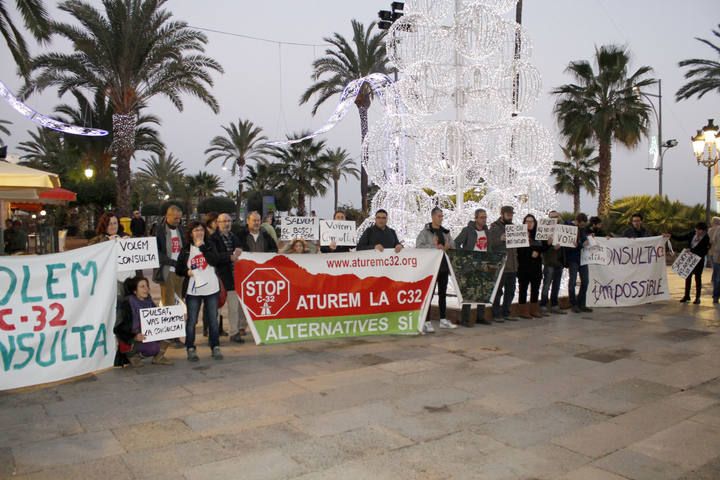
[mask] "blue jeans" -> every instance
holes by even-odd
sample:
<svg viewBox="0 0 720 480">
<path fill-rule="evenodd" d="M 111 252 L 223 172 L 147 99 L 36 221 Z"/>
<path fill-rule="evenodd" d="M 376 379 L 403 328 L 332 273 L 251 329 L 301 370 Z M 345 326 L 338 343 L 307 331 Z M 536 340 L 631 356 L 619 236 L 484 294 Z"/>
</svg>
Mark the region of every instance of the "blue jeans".
<svg viewBox="0 0 720 480">
<path fill-rule="evenodd" d="M 713 260 L 712 267 L 712 281 L 713 291 L 712 296 L 714 301 L 720 300 L 720 263 L 715 263 Z"/>
<path fill-rule="evenodd" d="M 575 262 L 571 262 L 568 266 L 569 271 L 568 290 L 570 304 L 574 307 L 586 307 L 586 298 L 589 285 L 589 270 L 587 265 L 581 265 Z M 578 274 L 579 273 L 581 284 L 580 290 L 576 297 L 576 287 Z"/>
<path fill-rule="evenodd" d="M 550 304 L 553 308 L 558 306 L 558 301 L 559 291 L 562 279 L 563 267 L 545 266 L 543 273 L 543 281 L 540 306 L 547 306 L 548 302 L 548 294 L 549 296 Z"/>
<path fill-rule="evenodd" d="M 195 348 L 195 331 L 200 309 L 201 303 L 204 304 L 204 321 L 209 325 L 209 344 L 211 348 L 219 345 L 219 333 L 218 314 L 219 292 L 211 295 L 204 296 L 186 295 L 186 301 L 188 316 L 186 327 L 186 341 L 185 343 L 187 348 Z"/>
<path fill-rule="evenodd" d="M 500 280 L 492 308 L 494 318 L 506 317 L 510 316 L 510 309 L 515 293 L 517 272 L 504 272 Z"/>
</svg>

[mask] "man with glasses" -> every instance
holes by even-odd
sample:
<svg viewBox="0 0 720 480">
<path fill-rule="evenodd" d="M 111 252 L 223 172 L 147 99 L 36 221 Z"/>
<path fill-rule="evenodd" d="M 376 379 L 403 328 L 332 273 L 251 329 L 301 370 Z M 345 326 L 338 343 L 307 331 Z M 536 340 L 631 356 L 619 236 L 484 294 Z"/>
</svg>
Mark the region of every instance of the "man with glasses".
<svg viewBox="0 0 720 480">
<path fill-rule="evenodd" d="M 230 215 L 223 213 L 218 216 L 217 221 L 217 229 L 210 237 L 209 241 L 218 253 L 219 261 L 215 267 L 218 276 L 227 292 L 227 298 L 226 302 L 228 307 L 229 330 L 230 340 L 239 343 L 244 343 L 240 329 L 241 318 L 239 297 L 235 294 L 234 277 L 234 263 L 238 258 L 242 252 L 240 239 L 231 231 L 232 221 Z"/>
<path fill-rule="evenodd" d="M 369 250 L 374 249 L 381 252 L 386 248 L 394 249 L 395 252 L 399 252 L 403 247 L 399 240 L 395 231 L 387 226 L 388 215 L 386 210 L 380 208 L 375 215 L 375 224 L 365 230 L 358 241 L 357 250 Z"/>
</svg>

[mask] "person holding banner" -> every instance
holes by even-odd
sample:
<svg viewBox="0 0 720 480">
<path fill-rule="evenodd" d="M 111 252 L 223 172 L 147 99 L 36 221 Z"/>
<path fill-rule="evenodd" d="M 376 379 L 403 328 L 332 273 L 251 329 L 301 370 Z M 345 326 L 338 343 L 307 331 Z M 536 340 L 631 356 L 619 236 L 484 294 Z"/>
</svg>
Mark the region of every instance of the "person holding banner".
<svg viewBox="0 0 720 480">
<path fill-rule="evenodd" d="M 462 229 L 460 233 L 455 239 L 455 244 L 456 248 L 468 251 L 489 252 L 489 229 L 487 225 L 487 213 L 485 209 L 480 208 L 475 210 L 475 215 L 474 220 L 470 221 L 467 226 Z M 470 319 L 472 305 L 466 303 L 462 305 L 461 316 L 461 323 L 466 326 L 472 326 Z M 479 323 L 487 325 L 493 324 L 485 319 L 485 310 L 483 304 L 477 304 L 477 318 L 475 323 Z"/>
<path fill-rule="evenodd" d="M 241 313 L 239 298 L 235 293 L 234 274 L 234 263 L 239 257 L 241 253 L 241 246 L 240 239 L 231 231 L 232 219 L 228 214 L 224 213 L 217 216 L 216 222 L 217 230 L 209 236 L 209 241 L 218 253 L 218 262 L 216 270 L 221 282 L 228 293 L 226 300 L 228 307 L 229 331 L 229 339 L 234 342 L 244 343 L 239 328 Z M 219 325 L 220 336 L 224 336 L 222 316 L 221 315 Z M 203 324 L 203 332 L 209 331 L 206 320 Z"/>
<path fill-rule="evenodd" d="M 647 230 L 643 225 L 643 216 L 640 212 L 635 212 L 631 217 L 631 224 L 625 231 L 623 235 L 626 238 L 642 238 L 651 237 L 652 233 Z"/>
<path fill-rule="evenodd" d="M 527 226 L 529 241 L 529 247 L 518 248 L 517 250 L 519 294 L 518 298 L 519 308 L 519 317 L 529 319 L 534 317 L 539 318 L 545 316 L 540 311 L 538 302 L 539 296 L 540 285 L 542 278 L 542 254 L 546 248 L 541 241 L 535 239 L 537 228 L 537 221 L 534 215 L 528 213 L 523 220 L 523 224 Z M 527 298 L 528 288 L 530 288 L 530 305 L 527 304 Z"/>
<path fill-rule="evenodd" d="M 203 314 L 204 321 L 208 321 L 209 329 L 209 345 L 212 351 L 212 357 L 216 360 L 223 359 L 219 344 L 218 310 L 220 286 L 215 267 L 218 263 L 218 253 L 209 241 L 205 225 L 197 221 L 192 221 L 189 226 L 186 243 L 181 252 L 177 262 L 178 275 L 186 278 L 183 284 L 188 314 L 186 328 L 186 341 L 187 357 L 189 361 L 194 362 L 199 360 L 195 345 L 195 331 L 201 305 L 204 307 Z"/>
<path fill-rule="evenodd" d="M 320 253 L 347 253 L 351 251 L 351 247 L 346 245 L 342 245 L 338 246 L 334 240 L 328 245 L 320 247 Z M 339 210 L 334 213 L 333 220 L 338 221 L 346 221 L 346 216 L 344 211 Z"/>
<path fill-rule="evenodd" d="M 144 342 L 144 337 L 141 330 L 140 309 L 156 307 L 150 295 L 149 281 L 141 275 L 127 279 L 124 283 L 124 290 L 130 294 L 123 300 L 120 310 L 123 314 L 113 330 L 118 340 L 118 349 L 115 361 L 115 366 L 123 366 L 128 363 L 135 368 L 144 367 L 143 357 L 153 357 L 152 363 L 159 365 L 174 365 L 172 361 L 166 358 L 165 354 L 170 343 L 166 341 Z"/>
<path fill-rule="evenodd" d="M 517 277 L 517 250 L 514 248 L 506 248 L 505 225 L 513 225 L 513 219 L 514 211 L 513 206 L 501 206 L 500 217 L 490 226 L 489 233 L 489 249 L 494 252 L 505 252 L 507 256 L 503 274 L 499 284 L 493 304 L 493 315 L 494 321 L 501 323 L 505 321 L 517 321 L 517 318 L 511 316 L 510 308 L 514 297 Z"/>
<path fill-rule="evenodd" d="M 277 244 L 270 234 L 265 229 L 261 228 L 261 216 L 257 211 L 253 211 L 248 214 L 246 221 L 246 227 L 240 231 L 239 238 L 242 251 L 249 252 L 278 252 L 278 248 Z"/>
<path fill-rule="evenodd" d="M 587 293 L 589 285 L 589 272 L 588 265 L 581 265 L 581 252 L 583 247 L 587 245 L 587 240 L 588 236 L 586 228 L 588 220 L 587 214 L 579 213 L 573 221 L 568 223 L 568 225 L 574 225 L 578 228 L 576 246 L 575 248 L 566 248 L 566 259 L 569 271 L 568 288 L 568 293 L 569 299 L 573 312 L 577 313 L 593 311 L 586 306 Z M 581 283 L 579 293 L 576 294 L 576 288 L 579 275 Z"/>
<path fill-rule="evenodd" d="M 393 249 L 398 253 L 403 247 L 395 231 L 391 228 L 387 227 L 388 216 L 387 211 L 383 209 L 379 209 L 375 215 L 375 223 L 363 232 L 357 244 L 357 251 L 374 249 L 381 252 L 386 248 Z"/>
<path fill-rule="evenodd" d="M 696 265 L 692 272 L 685 280 L 685 286 L 684 295 L 680 301 L 682 303 L 686 303 L 690 301 L 690 293 L 692 278 L 695 277 L 695 297 L 694 304 L 701 304 L 702 280 L 702 274 L 704 267 L 704 257 L 707 255 L 710 248 L 710 240 L 707 232 L 708 228 L 705 222 L 696 223 L 695 230 L 683 235 L 669 235 L 672 239 L 678 241 L 689 242 L 690 251 L 701 258 L 700 262 Z"/>
<path fill-rule="evenodd" d="M 424 248 L 428 249 L 433 248 L 445 251 L 454 248 L 454 243 L 450 231 L 442 226 L 443 217 L 444 217 L 442 210 L 438 207 L 434 207 L 431 212 L 431 217 L 432 221 L 426 225 L 424 229 L 419 233 L 416 239 L 416 248 Z M 439 311 L 440 316 L 439 327 L 443 329 L 454 329 L 458 327 L 446 319 L 446 309 L 447 289 L 449 278 L 449 267 L 446 256 L 444 254 L 442 260 L 438 273 L 436 283 L 438 295 Z M 434 329 L 430 320 L 426 320 L 423 326 L 424 333 L 434 333 Z"/>
<path fill-rule="evenodd" d="M 105 212 L 99 217 L 96 229 L 96 235 L 88 241 L 88 246 L 107 241 L 114 241 L 119 238 L 127 237 L 127 234 L 119 231 L 119 218 L 112 212 Z M 117 273 L 117 298 L 118 306 L 123 297 L 123 282 L 132 276 L 136 272 L 126 271 Z"/>
<path fill-rule="evenodd" d="M 712 261 L 712 279 L 713 291 L 712 296 L 713 300 L 713 304 L 717 304 L 720 299 L 720 217 L 713 217 L 708 234 L 710 245 L 709 255 Z"/>
<path fill-rule="evenodd" d="M 543 254 L 543 269 L 542 290 L 540 304 L 540 311 L 544 313 L 565 315 L 567 313 L 559 308 L 559 292 L 561 284 L 565 261 L 565 249 L 559 245 L 552 242 L 552 235 L 544 243 L 546 248 Z M 559 212 L 552 210 L 548 213 L 548 217 L 560 223 L 561 219 Z M 550 303 L 549 309 L 548 302 Z"/>
<path fill-rule="evenodd" d="M 153 275 L 153 280 L 160 285 L 161 293 L 161 301 L 164 306 L 176 304 L 176 297 L 182 297 L 182 278 L 176 274 L 177 261 L 184 244 L 184 233 L 181 225 L 182 211 L 177 205 L 170 205 L 166 211 L 164 220 L 156 229 L 156 238 L 158 246 L 159 268 L 155 269 Z"/>
</svg>

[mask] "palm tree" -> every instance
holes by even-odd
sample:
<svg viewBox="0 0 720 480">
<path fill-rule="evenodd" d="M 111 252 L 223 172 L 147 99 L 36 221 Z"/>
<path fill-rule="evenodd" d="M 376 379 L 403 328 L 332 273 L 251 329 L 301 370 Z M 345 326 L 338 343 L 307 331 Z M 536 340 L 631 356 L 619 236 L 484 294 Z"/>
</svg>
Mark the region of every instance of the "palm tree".
<svg viewBox="0 0 720 480">
<path fill-rule="evenodd" d="M 679 62 L 679 67 L 692 67 L 685 74 L 685 78 L 690 81 L 681 87 L 676 94 L 677 101 L 688 99 L 696 95 L 698 99 L 702 98 L 706 93 L 713 92 L 720 93 L 720 61 L 705 59 L 689 59 Z M 720 44 L 714 44 L 709 40 L 695 37 L 696 39 L 713 49 L 718 56 L 720 56 Z M 713 35 L 720 38 L 720 30 L 712 30 Z"/>
<path fill-rule="evenodd" d="M 29 60 L 31 57 L 27 48 L 27 43 L 18 28 L 14 25 L 13 20 L 10 14 L 8 2 L 4 0 L 0 0 L 0 31 L 11 53 L 23 76 L 27 78 L 29 74 Z M 42 41 L 47 40 L 49 36 L 48 29 L 48 16 L 42 0 L 15 0 L 15 4 L 25 26 L 38 41 Z"/>
<path fill-rule="evenodd" d="M 278 173 L 283 179 L 284 187 L 296 195 L 297 209 L 298 215 L 302 216 L 306 214 L 305 201 L 307 197 L 320 196 L 326 194 L 330 170 L 323 162 L 318 160 L 325 146 L 325 142 L 311 139 L 276 149 L 271 154 L 279 161 L 275 164 Z M 303 132 L 287 137 L 290 140 L 301 138 L 309 134 L 309 132 Z"/>
<path fill-rule="evenodd" d="M 5 120 L 0 119 L 0 134 L 2 134 L 6 136 L 10 136 L 11 134 L 10 130 L 4 125 L 12 125 L 12 122 Z M 0 145 L 4 145 L 2 141 L 0 141 Z"/>
<path fill-rule="evenodd" d="M 216 61 L 202 54 L 208 39 L 202 32 L 189 28 L 186 22 L 174 20 L 170 12 L 162 8 L 168 0 L 102 0 L 103 10 L 96 9 L 94 3 L 77 0 L 66 0 L 60 4 L 59 9 L 75 18 L 81 25 L 51 22 L 51 31 L 68 40 L 71 45 L 71 53 L 54 52 L 42 54 L 33 60 L 32 68 L 37 74 L 23 95 L 57 85 L 59 96 L 73 90 L 102 91 L 108 97 L 113 110 L 113 150 L 117 159 L 118 209 L 122 215 L 128 215 L 130 208 L 130 161 L 136 149 L 134 139 L 139 110 L 157 96 L 167 97 L 179 111 L 183 110 L 182 94 L 194 96 L 209 106 L 215 112 L 219 112 L 219 105 L 208 89 L 214 83 L 209 73 L 224 71 Z"/>
<path fill-rule="evenodd" d="M 614 45 L 606 45 L 596 49 L 595 61 L 598 71 L 594 72 L 591 63 L 584 60 L 571 62 L 566 70 L 574 76 L 578 84 L 567 84 L 554 89 L 552 93 L 558 96 L 554 111 L 562 134 L 570 144 L 594 143 L 598 144 L 599 178 L 598 215 L 606 216 L 610 208 L 612 144 L 614 140 L 629 148 L 634 148 L 638 145 L 642 137 L 647 135 L 649 118 L 651 108 L 639 93 L 642 88 L 654 84 L 656 80 L 646 76 L 653 70 L 646 65 L 629 74 L 630 54 L 622 48 Z"/>
<path fill-rule="evenodd" d="M 65 179 L 72 171 L 78 167 L 78 161 L 80 156 L 78 150 L 66 142 L 62 134 L 58 132 L 40 127 L 33 131 L 27 131 L 31 139 L 19 143 L 18 150 L 25 153 L 21 157 L 23 160 L 22 165 L 47 171 L 57 174 L 61 177 L 61 181 Z"/>
<path fill-rule="evenodd" d="M 304 92 L 300 100 L 301 105 L 307 102 L 316 94 L 317 98 L 311 113 L 316 114 L 319 106 L 335 95 L 341 93 L 348 83 L 373 73 L 388 73 L 389 69 L 385 45 L 383 41 L 384 33 L 373 34 L 374 21 L 365 29 L 361 22 L 352 19 L 353 36 L 352 44 L 337 32 L 331 37 L 327 37 L 323 40 L 333 46 L 325 50 L 325 56 L 314 60 L 312 80 L 316 82 Z M 355 100 L 360 117 L 361 129 L 361 142 L 364 141 L 368 128 L 368 112 L 373 96 L 372 88 L 365 82 Z M 362 211 L 368 213 L 368 177 L 365 168 L 361 166 L 361 189 Z"/>
<path fill-rule="evenodd" d="M 192 196 L 200 200 L 210 197 L 222 192 L 222 186 L 223 182 L 221 178 L 217 175 L 202 171 L 194 175 L 190 175 L 186 177 L 188 186 L 192 194 Z"/>
<path fill-rule="evenodd" d="M 280 174 L 278 165 L 267 162 L 265 159 L 257 162 L 255 166 L 251 165 L 247 166 L 247 173 L 243 178 L 242 182 L 249 192 L 255 192 L 272 191 L 278 189 L 283 183 L 283 178 Z"/>
<path fill-rule="evenodd" d="M 241 175 L 238 184 L 238 197 L 237 206 L 239 219 L 242 199 L 243 178 L 244 168 L 249 160 L 257 162 L 261 160 L 266 151 L 262 146 L 267 139 L 262 133 L 262 128 L 255 126 L 251 121 L 238 119 L 237 125 L 231 122 L 228 126 L 222 126 L 227 136 L 217 136 L 212 139 L 209 148 L 203 153 L 210 154 L 204 165 L 208 165 L 216 159 L 221 159 L 223 167 L 229 160 L 231 164 L 231 174 L 235 175 L 237 170 Z"/>
<path fill-rule="evenodd" d="M 137 176 L 140 181 L 150 182 L 151 186 L 156 189 L 157 194 L 160 198 L 166 196 L 171 197 L 178 193 L 179 186 L 185 183 L 185 170 L 180 160 L 171 153 L 167 155 L 163 153 L 143 160 L 143 165 L 138 171 Z"/>
<path fill-rule="evenodd" d="M 110 131 L 112 130 L 112 106 L 101 91 L 96 91 L 92 103 L 81 91 L 75 90 L 71 94 L 76 98 L 77 106 L 62 104 L 55 108 L 60 120 L 72 124 L 100 128 Z M 82 161 L 84 165 L 93 165 L 100 176 L 111 174 L 112 158 L 112 133 L 102 137 L 86 137 L 68 136 L 67 141 L 77 145 L 83 152 Z M 148 151 L 161 155 L 164 151 L 164 145 L 160 139 L 159 133 L 151 124 L 160 125 L 160 120 L 157 116 L 139 113 L 135 130 L 135 150 Z"/>
<path fill-rule="evenodd" d="M 555 161 L 551 173 L 555 178 L 555 184 L 554 186 L 556 193 L 565 193 L 573 196 L 573 211 L 576 216 L 580 211 L 580 197 L 581 189 L 585 189 L 589 194 L 593 196 L 597 193 L 598 181 L 598 175 L 597 168 L 599 161 L 598 157 L 591 157 L 594 152 L 594 147 L 585 145 L 570 145 L 562 148 L 563 153 L 568 161 Z"/>
<path fill-rule="evenodd" d="M 327 149 L 321 157 L 321 159 L 325 165 L 330 171 L 330 177 L 333 181 L 334 197 L 334 212 L 338 207 L 338 185 L 340 180 L 344 178 L 346 179 L 350 177 L 358 178 L 359 174 L 358 170 L 354 165 L 353 161 L 346 150 L 339 147 L 333 150 Z"/>
</svg>

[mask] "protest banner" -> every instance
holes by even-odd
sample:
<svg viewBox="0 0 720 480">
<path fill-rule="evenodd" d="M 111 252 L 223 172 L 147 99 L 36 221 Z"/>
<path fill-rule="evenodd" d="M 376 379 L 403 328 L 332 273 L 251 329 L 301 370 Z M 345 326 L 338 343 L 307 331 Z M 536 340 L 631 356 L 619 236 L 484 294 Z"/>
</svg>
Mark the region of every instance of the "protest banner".
<svg viewBox="0 0 720 480">
<path fill-rule="evenodd" d="M 535 239 L 539 241 L 547 241 L 553 238 L 556 225 L 557 225 L 558 221 L 556 218 L 539 218 L 538 223 Z"/>
<path fill-rule="evenodd" d="M 317 254 L 289 255 L 244 252 L 235 264 L 235 287 L 256 343 L 261 344 L 273 344 L 306 340 L 389 334 L 419 334 L 424 322 L 443 252 L 436 249 L 408 249 L 397 253 L 390 251 L 366 251 L 328 255 Z"/>
<path fill-rule="evenodd" d="M 701 257 L 693 253 L 688 249 L 683 249 L 672 265 L 671 270 L 685 280 L 690 276 L 697 265 L 702 260 Z"/>
<path fill-rule="evenodd" d="M 303 217 L 287 216 L 280 219 L 280 241 L 289 241 L 297 239 L 302 239 L 308 241 L 313 241 L 318 240 L 319 236 L 318 227 L 318 217 Z"/>
<path fill-rule="evenodd" d="M 497 253 L 461 250 L 447 250 L 447 256 L 452 274 L 451 276 L 457 295 L 458 306 L 464 303 L 483 304 L 492 304 L 504 268 L 506 253 Z"/>
<path fill-rule="evenodd" d="M 152 308 L 140 309 L 141 332 L 145 338 L 145 342 L 164 340 L 177 338 L 185 336 L 185 310 L 184 305 L 172 305 Z"/>
<path fill-rule="evenodd" d="M 505 236 L 506 248 L 516 248 L 529 247 L 529 239 L 527 227 L 525 224 L 516 225 L 510 224 L 505 226 Z"/>
<path fill-rule="evenodd" d="M 95 245 L 61 253 L 35 256 L 3 256 L 0 265 L 0 361 L 2 368 L 0 375 L 0 390 L 4 390 L 57 381 L 111 367 L 115 356 L 116 345 L 112 330 L 115 323 L 117 257 L 115 242 L 103 242 Z"/>
<path fill-rule="evenodd" d="M 578 227 L 574 225 L 567 225 L 557 224 L 554 230 L 553 237 L 553 244 L 563 247 L 575 248 L 577 245 Z"/>
<path fill-rule="evenodd" d="M 582 248 L 581 253 L 581 265 L 603 265 L 607 264 L 607 256 L 605 248 L 596 244 L 588 246 Z"/>
<path fill-rule="evenodd" d="M 587 304 L 591 307 L 607 307 L 636 305 L 669 299 L 666 263 L 665 238 L 661 236 L 635 239 L 617 238 L 610 239 L 595 237 L 595 244 L 605 248 L 607 261 L 604 265 L 591 264 L 588 266 L 590 283 L 588 291 Z"/>
<path fill-rule="evenodd" d="M 349 246 L 354 247 L 357 245 L 356 236 L 357 227 L 354 221 L 320 220 L 320 246 L 328 246 L 333 242 L 339 246 Z"/>
<path fill-rule="evenodd" d="M 117 242 L 117 260 L 119 272 L 140 270 L 159 267 L 159 259 L 158 254 L 157 241 L 155 237 L 122 237 Z"/>
</svg>

